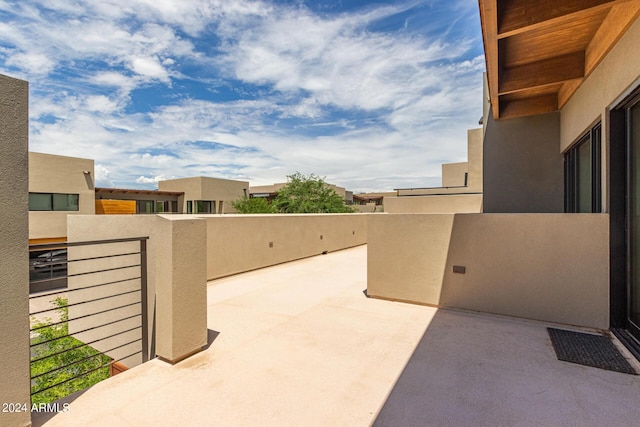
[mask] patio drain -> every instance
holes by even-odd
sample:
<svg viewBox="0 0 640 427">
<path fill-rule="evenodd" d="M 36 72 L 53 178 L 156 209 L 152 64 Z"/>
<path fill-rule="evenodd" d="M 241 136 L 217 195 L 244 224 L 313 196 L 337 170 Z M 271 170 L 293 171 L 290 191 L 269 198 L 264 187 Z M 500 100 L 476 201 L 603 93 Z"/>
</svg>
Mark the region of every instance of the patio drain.
<svg viewBox="0 0 640 427">
<path fill-rule="evenodd" d="M 629 374 L 638 375 L 629 363 L 622 355 L 608 336 L 577 332 L 552 328 L 547 328 L 552 343 L 558 360 Z"/>
</svg>

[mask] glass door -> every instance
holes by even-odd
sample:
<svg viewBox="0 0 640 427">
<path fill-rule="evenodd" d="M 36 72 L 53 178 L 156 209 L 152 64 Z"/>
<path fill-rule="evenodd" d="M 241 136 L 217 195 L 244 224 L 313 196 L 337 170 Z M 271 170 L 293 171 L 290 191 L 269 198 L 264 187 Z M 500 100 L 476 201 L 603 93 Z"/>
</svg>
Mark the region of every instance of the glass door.
<svg viewBox="0 0 640 427">
<path fill-rule="evenodd" d="M 626 108 L 626 123 L 628 166 L 627 207 L 627 264 L 628 268 L 627 281 L 627 328 L 636 338 L 640 339 L 640 101 Z"/>
</svg>

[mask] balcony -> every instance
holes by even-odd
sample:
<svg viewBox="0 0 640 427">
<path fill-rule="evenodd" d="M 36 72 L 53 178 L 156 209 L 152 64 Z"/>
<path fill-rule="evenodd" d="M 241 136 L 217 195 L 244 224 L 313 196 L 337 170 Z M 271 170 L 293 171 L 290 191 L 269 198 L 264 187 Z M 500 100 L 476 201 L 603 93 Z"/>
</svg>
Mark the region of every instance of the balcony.
<svg viewBox="0 0 640 427">
<path fill-rule="evenodd" d="M 640 415 L 636 400 L 640 389 L 640 377 L 557 361 L 546 331 L 548 323 L 366 298 L 367 246 L 361 246 L 211 281 L 207 285 L 207 310 L 208 344 L 203 351 L 173 366 L 156 359 L 98 384 L 70 400 L 69 412 L 54 414 L 33 414 L 34 426 L 139 425 L 381 425 L 634 425 Z"/>
</svg>

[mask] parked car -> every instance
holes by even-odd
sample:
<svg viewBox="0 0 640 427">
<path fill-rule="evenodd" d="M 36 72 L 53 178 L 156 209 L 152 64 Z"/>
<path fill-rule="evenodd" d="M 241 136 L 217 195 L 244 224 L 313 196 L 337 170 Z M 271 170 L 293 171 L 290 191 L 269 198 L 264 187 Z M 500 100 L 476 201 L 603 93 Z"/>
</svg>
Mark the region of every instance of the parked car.
<svg viewBox="0 0 640 427">
<path fill-rule="evenodd" d="M 30 260 L 30 269 L 42 271 L 46 269 L 54 271 L 67 270 L 67 249 L 62 249 L 44 253 Z"/>
</svg>

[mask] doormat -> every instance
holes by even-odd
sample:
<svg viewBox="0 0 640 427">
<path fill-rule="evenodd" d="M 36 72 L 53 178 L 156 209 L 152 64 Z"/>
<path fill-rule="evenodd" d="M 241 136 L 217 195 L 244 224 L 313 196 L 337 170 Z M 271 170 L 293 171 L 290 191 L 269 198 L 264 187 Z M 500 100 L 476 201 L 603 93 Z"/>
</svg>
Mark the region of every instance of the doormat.
<svg viewBox="0 0 640 427">
<path fill-rule="evenodd" d="M 608 336 L 590 334 L 552 328 L 547 328 L 552 343 L 558 360 L 629 374 L 637 375 L 634 369 L 619 351 Z"/>
</svg>

